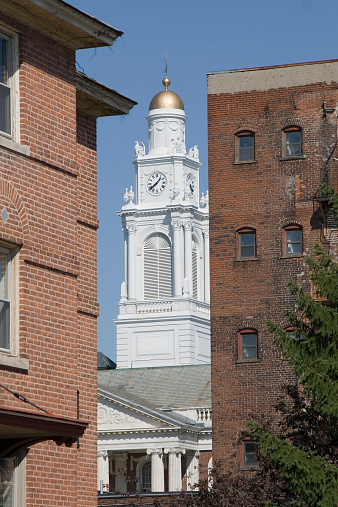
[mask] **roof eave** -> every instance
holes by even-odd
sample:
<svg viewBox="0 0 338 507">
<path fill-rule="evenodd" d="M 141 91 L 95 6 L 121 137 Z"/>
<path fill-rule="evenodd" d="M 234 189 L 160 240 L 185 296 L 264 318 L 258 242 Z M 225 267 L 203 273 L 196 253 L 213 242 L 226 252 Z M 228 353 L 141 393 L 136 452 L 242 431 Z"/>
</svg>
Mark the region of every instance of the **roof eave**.
<svg viewBox="0 0 338 507">
<path fill-rule="evenodd" d="M 77 70 L 76 76 L 77 98 L 77 108 L 90 116 L 97 118 L 105 116 L 125 115 L 129 113 L 129 111 L 138 103 L 130 99 L 105 85 L 104 85 L 78 71 Z"/>
<path fill-rule="evenodd" d="M 79 49 L 90 48 L 105 46 L 111 46 L 116 38 L 122 35 L 122 32 L 68 4 L 62 0 L 7 0 L 1 3 L 0 12 L 19 21 L 21 23 L 28 26 L 49 37 L 75 50 Z"/>
</svg>

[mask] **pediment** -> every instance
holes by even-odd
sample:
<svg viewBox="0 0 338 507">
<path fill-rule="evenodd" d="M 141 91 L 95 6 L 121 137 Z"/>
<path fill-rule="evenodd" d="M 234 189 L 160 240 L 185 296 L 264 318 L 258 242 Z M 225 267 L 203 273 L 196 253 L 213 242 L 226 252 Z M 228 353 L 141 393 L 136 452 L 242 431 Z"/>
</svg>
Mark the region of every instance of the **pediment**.
<svg viewBox="0 0 338 507">
<path fill-rule="evenodd" d="M 124 403 L 117 403 L 111 400 L 99 396 L 98 403 L 98 432 L 119 432 L 129 430 L 142 430 L 146 431 L 175 426 L 175 424 L 167 421 L 165 415 L 162 419 L 161 414 L 155 413 L 151 413 L 146 407 L 138 406 L 136 410 L 132 405 L 128 406 L 128 402 Z"/>
</svg>

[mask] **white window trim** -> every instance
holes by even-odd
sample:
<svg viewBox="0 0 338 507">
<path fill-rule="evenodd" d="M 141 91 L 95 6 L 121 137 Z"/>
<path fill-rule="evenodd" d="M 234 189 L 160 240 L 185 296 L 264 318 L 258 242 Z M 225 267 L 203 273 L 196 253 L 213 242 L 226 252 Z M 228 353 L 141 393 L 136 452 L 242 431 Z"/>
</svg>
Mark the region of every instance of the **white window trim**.
<svg viewBox="0 0 338 507">
<path fill-rule="evenodd" d="M 0 24 L 0 34 L 9 39 L 10 43 L 10 57 L 11 71 L 10 75 L 11 93 L 11 132 L 10 134 L 0 131 L 0 146 L 22 154 L 26 156 L 30 156 L 30 146 L 20 144 L 20 103 L 19 80 L 19 34 Z"/>
<path fill-rule="evenodd" d="M 11 252 L 10 281 L 10 316 L 11 320 L 10 337 L 10 349 L 0 349 L 0 365 L 8 366 L 9 367 L 28 371 L 29 363 L 28 359 L 22 358 L 19 357 L 19 247 L 4 241 L 0 241 L 0 246 L 7 249 Z"/>
</svg>

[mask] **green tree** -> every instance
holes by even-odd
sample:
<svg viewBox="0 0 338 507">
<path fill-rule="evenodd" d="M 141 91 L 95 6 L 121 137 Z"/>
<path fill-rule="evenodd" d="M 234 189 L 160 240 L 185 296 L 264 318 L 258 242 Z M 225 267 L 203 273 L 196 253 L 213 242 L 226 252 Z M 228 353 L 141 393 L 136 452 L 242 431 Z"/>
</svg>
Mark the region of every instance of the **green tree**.
<svg viewBox="0 0 338 507">
<path fill-rule="evenodd" d="M 290 291 L 296 298 L 296 312 L 286 312 L 286 317 L 295 332 L 289 333 L 269 321 L 267 326 L 274 335 L 275 343 L 281 346 L 284 356 L 293 367 L 298 379 L 298 386 L 288 386 L 288 393 L 294 402 L 291 409 L 285 403 L 278 406 L 283 415 L 280 434 L 273 434 L 257 423 L 250 423 L 249 427 L 259 447 L 261 455 L 269 460 L 284 479 L 289 505 L 325 507 L 338 507 L 338 459 L 337 454 L 338 414 L 338 265 L 327 251 L 317 245 L 314 258 L 308 258 L 306 262 L 310 273 L 310 279 L 321 301 L 314 300 L 303 287 L 290 282 Z M 338 197 L 331 188 L 323 184 L 322 191 L 328 196 L 331 210 L 338 219 Z"/>
</svg>

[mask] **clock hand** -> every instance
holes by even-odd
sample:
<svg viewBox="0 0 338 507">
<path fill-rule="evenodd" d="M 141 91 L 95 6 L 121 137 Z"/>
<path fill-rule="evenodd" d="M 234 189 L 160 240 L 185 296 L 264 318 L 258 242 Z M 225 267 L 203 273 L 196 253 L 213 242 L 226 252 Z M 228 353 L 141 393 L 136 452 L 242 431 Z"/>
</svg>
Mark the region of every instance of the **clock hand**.
<svg viewBox="0 0 338 507">
<path fill-rule="evenodd" d="M 149 190 L 151 190 L 158 184 L 161 179 L 161 177 L 159 177 L 157 181 L 152 185 L 149 187 Z"/>
</svg>

